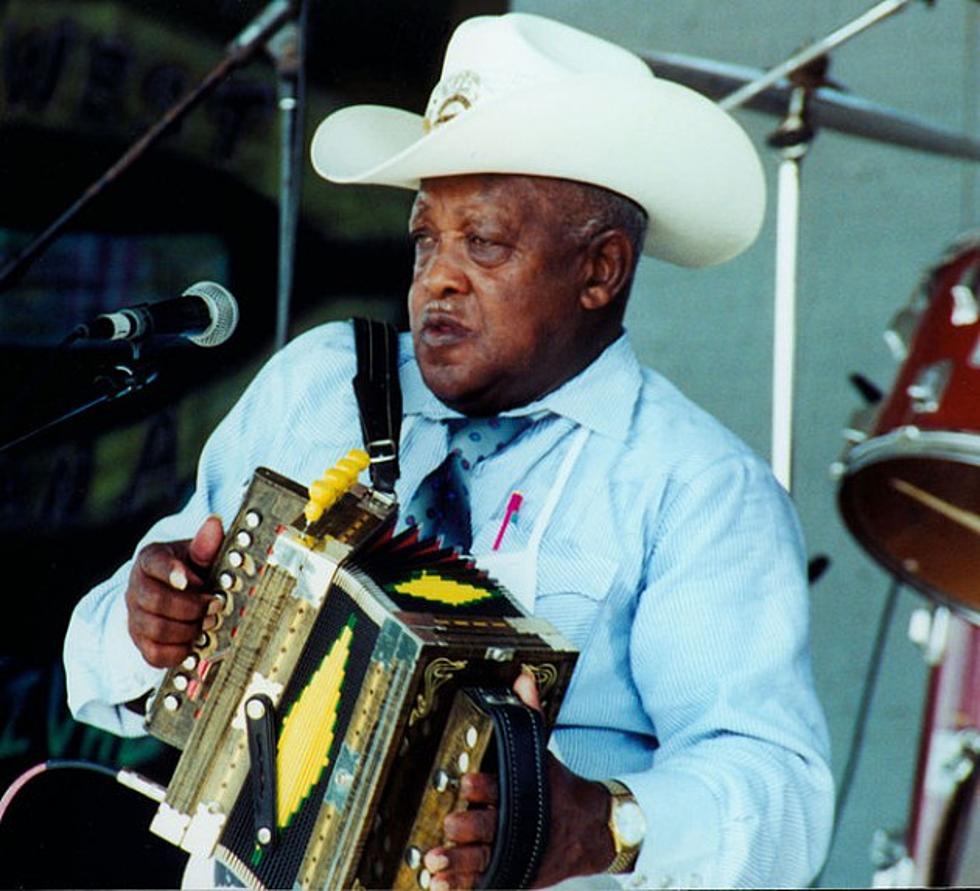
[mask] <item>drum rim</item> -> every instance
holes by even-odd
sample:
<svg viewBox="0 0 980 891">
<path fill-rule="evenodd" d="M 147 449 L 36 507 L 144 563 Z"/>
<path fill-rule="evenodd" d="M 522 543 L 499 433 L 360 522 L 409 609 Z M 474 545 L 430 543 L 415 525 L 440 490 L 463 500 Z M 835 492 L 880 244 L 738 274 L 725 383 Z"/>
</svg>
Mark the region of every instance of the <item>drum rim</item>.
<svg viewBox="0 0 980 891">
<path fill-rule="evenodd" d="M 875 463 L 893 458 L 921 457 L 955 461 L 980 467 L 980 434 L 953 430 L 924 430 L 914 425 L 903 425 L 886 434 L 870 437 L 852 446 L 842 460 L 843 471 L 841 479 L 845 480 L 855 472 Z"/>
<path fill-rule="evenodd" d="M 980 625 L 980 606 L 973 607 L 935 588 L 909 572 L 890 553 L 879 547 L 859 521 L 854 501 L 849 494 L 849 484 L 858 472 L 878 463 L 891 459 L 917 457 L 952 461 L 980 467 L 980 434 L 946 430 L 924 430 L 907 424 L 883 435 L 870 438 L 853 446 L 842 460 L 843 470 L 838 491 L 838 506 L 845 523 L 853 537 L 880 568 L 934 602 L 949 609 L 971 624 Z"/>
</svg>

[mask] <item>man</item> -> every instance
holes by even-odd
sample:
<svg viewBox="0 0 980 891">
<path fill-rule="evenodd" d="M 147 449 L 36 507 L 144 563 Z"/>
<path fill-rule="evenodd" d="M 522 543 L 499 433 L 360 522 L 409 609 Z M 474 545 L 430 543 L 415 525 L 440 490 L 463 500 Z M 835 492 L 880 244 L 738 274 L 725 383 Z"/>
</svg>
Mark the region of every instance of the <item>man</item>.
<svg viewBox="0 0 980 891">
<path fill-rule="evenodd" d="M 359 107 L 338 111 L 320 126 L 313 143 L 314 166 L 329 179 L 418 188 L 409 223 L 416 261 L 409 298 L 411 338 L 403 338 L 400 371 L 405 410 L 398 495 L 409 523 L 414 497 L 452 449 L 449 432 L 472 418 L 520 419 L 519 432 L 471 470 L 468 494 L 472 552 L 522 600 L 581 648 L 580 660 L 553 736 L 551 839 L 536 880 L 542 885 L 611 871 L 629 886 L 803 885 L 813 876 L 825 855 L 833 806 L 826 733 L 810 678 L 803 551 L 792 507 L 759 458 L 660 377 L 638 365 L 622 330 L 624 308 L 640 252 L 692 267 L 724 261 L 752 243 L 761 221 L 764 189 L 755 151 L 737 126 L 710 102 L 680 87 L 654 79 L 636 56 L 581 32 L 532 15 L 473 18 L 455 32 L 424 120 L 394 109 Z M 348 386 L 355 366 L 349 328 L 331 324 L 302 336 L 268 364 L 204 448 L 196 492 L 185 510 L 150 529 L 134 561 L 93 591 L 77 608 L 66 646 L 70 703 L 78 716 L 122 733 L 140 732 L 140 720 L 124 706 L 154 688 L 162 667 L 179 663 L 212 610 L 200 582 L 221 541 L 221 523 L 207 513 L 233 513 L 254 466 L 265 464 L 295 479 L 310 480 L 356 441 L 357 414 Z M 424 857 L 432 888 L 470 887 L 487 865 L 495 824 L 492 810 L 476 808 L 446 819 L 446 841 Z M 474 773 L 462 785 L 472 803 L 494 803 L 493 778 Z M 493 555 L 491 545 L 515 490 L 525 502 Z M 522 677 L 517 692 L 534 706 L 534 684 Z"/>
</svg>

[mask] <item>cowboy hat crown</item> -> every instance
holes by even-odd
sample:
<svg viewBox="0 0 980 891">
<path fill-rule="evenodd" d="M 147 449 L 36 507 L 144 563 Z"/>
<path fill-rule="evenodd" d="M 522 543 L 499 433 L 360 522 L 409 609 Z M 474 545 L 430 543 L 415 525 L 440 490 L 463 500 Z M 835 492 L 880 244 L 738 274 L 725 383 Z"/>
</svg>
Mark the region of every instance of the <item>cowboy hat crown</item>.
<svg viewBox="0 0 980 891">
<path fill-rule="evenodd" d="M 742 128 L 716 104 L 687 87 L 655 77 L 641 58 L 617 45 L 564 24 L 526 13 L 470 18 L 458 27 L 447 45 L 440 81 L 434 88 L 423 116 L 399 109 L 373 105 L 352 106 L 330 114 L 318 127 L 312 143 L 312 162 L 319 175 L 337 183 L 372 183 L 415 189 L 424 178 L 483 173 L 522 174 L 561 178 L 597 185 L 627 196 L 646 210 L 650 223 L 643 252 L 682 266 L 711 266 L 737 255 L 754 241 L 763 220 L 766 188 L 759 158 Z"/>
</svg>

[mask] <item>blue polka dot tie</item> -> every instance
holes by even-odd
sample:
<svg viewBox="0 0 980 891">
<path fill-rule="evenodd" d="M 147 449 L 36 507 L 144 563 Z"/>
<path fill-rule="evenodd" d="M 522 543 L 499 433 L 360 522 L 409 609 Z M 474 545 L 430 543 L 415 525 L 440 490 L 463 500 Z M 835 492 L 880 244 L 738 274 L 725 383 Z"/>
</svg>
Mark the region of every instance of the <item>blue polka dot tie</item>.
<svg viewBox="0 0 980 891">
<path fill-rule="evenodd" d="M 423 480 L 405 508 L 405 521 L 408 526 L 419 526 L 424 536 L 439 536 L 444 546 L 454 546 L 467 553 L 472 542 L 468 488 L 472 470 L 483 460 L 501 450 L 520 435 L 531 422 L 527 417 L 494 417 L 478 419 L 454 419 L 447 422 L 450 435 L 450 450 L 445 460 Z"/>
</svg>

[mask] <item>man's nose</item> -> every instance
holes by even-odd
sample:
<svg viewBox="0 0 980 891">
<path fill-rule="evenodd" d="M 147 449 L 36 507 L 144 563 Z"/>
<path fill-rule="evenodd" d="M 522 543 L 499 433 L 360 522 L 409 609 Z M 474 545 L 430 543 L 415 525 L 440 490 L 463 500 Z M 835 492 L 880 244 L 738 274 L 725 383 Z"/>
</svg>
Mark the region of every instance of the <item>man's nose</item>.
<svg viewBox="0 0 980 891">
<path fill-rule="evenodd" d="M 467 293 L 470 289 L 470 283 L 458 253 L 460 246 L 448 240 L 442 240 L 434 247 L 417 275 L 417 282 L 423 286 L 429 294 L 436 298 L 440 298 L 457 294 Z"/>
</svg>

